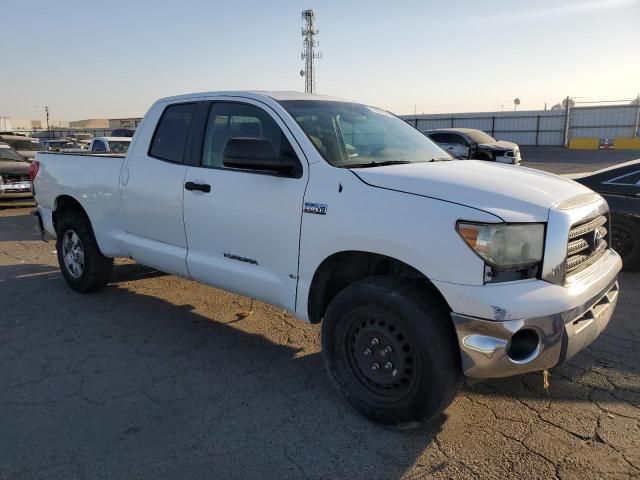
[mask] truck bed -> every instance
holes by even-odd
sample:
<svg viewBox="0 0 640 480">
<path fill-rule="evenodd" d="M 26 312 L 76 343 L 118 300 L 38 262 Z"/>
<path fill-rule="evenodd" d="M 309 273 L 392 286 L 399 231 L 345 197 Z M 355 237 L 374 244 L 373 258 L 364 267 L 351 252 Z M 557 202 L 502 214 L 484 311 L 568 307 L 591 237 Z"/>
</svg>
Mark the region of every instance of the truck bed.
<svg viewBox="0 0 640 480">
<path fill-rule="evenodd" d="M 40 163 L 38 189 L 37 193 L 39 206 L 52 211 L 61 197 L 67 195 L 80 202 L 92 221 L 101 251 L 106 255 L 122 255 L 124 232 L 119 192 L 120 174 L 126 156 L 113 154 L 89 154 L 41 152 L 37 154 L 35 160 Z M 44 226 L 48 233 L 55 235 L 53 225 L 46 222 Z"/>
</svg>

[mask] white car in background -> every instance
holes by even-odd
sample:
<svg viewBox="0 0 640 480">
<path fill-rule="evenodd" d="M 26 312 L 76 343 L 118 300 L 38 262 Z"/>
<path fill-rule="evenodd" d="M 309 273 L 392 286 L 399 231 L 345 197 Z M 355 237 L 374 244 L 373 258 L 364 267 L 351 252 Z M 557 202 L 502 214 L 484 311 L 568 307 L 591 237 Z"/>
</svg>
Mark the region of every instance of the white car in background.
<svg viewBox="0 0 640 480">
<path fill-rule="evenodd" d="M 104 152 L 122 154 L 127 152 L 132 139 L 129 137 L 96 137 L 91 142 L 88 149 L 89 152 L 96 153 Z"/>
<path fill-rule="evenodd" d="M 81 153 L 86 151 L 86 146 L 69 139 L 50 139 L 42 141 L 48 151 L 52 151 L 77 153 Z"/>
</svg>

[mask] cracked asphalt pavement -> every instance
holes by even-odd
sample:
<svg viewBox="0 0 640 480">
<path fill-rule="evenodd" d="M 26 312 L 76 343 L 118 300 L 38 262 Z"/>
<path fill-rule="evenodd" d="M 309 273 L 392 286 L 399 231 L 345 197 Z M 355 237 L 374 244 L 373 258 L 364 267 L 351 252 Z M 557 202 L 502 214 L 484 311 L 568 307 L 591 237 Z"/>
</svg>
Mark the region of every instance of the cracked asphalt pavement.
<svg viewBox="0 0 640 480">
<path fill-rule="evenodd" d="M 322 367 L 318 326 L 303 324 L 280 309 L 121 260 L 116 263 L 114 282 L 101 292 L 82 296 L 66 287 L 57 266 L 53 243 L 41 242 L 27 208 L 0 210 L 0 479 L 227 478 L 334 478 L 371 479 L 462 478 L 619 479 L 640 478 L 640 274 L 622 274 L 619 306 L 607 330 L 593 345 L 564 365 L 551 371 L 549 391 L 544 391 L 542 373 L 466 386 L 443 417 L 414 430 L 400 431 L 380 427 L 359 416 L 335 392 Z"/>
</svg>

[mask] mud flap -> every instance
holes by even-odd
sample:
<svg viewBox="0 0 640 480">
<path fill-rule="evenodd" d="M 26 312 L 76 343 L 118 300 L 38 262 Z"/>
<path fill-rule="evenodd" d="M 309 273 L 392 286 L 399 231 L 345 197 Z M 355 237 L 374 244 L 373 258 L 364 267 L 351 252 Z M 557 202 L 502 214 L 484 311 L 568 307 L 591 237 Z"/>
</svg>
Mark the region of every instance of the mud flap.
<svg viewBox="0 0 640 480">
<path fill-rule="evenodd" d="M 33 209 L 30 214 L 37 218 L 37 224 L 40 234 L 41 238 L 43 242 L 49 242 L 46 238 L 46 232 L 44 228 L 42 219 L 40 213 L 37 209 Z"/>
</svg>

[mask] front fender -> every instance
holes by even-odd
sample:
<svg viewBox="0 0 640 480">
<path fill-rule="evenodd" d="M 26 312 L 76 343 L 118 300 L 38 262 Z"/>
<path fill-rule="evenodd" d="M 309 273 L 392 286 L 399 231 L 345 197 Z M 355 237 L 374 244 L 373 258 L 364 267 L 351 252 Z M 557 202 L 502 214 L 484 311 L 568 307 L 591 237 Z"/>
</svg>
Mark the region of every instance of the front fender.
<svg viewBox="0 0 640 480">
<path fill-rule="evenodd" d="M 369 186 L 345 169 L 327 168 L 314 165 L 311 179 L 304 201 L 326 205 L 325 214 L 303 213 L 301 231 L 298 291 L 296 303 L 296 315 L 308 320 L 307 306 L 310 287 L 316 271 L 326 258 L 343 251 L 358 251 L 379 254 L 398 260 L 412 267 L 431 280 L 472 285 L 483 285 L 483 262 L 461 239 L 456 230 L 456 223 L 459 219 L 481 222 L 498 222 L 500 218 L 486 212 L 445 201 Z"/>
</svg>

